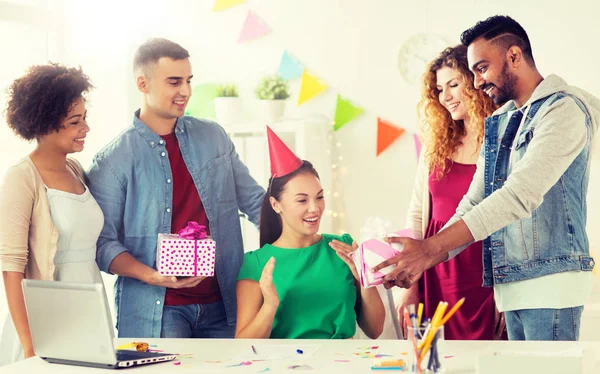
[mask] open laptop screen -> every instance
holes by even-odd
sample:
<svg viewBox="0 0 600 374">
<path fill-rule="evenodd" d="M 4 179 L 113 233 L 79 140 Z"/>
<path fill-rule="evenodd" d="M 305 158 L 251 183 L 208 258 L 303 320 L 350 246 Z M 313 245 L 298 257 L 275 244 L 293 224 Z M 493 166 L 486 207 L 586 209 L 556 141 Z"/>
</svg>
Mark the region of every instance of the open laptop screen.
<svg viewBox="0 0 600 374">
<path fill-rule="evenodd" d="M 116 364 L 116 359 L 112 322 L 105 292 L 103 285 L 99 283 L 92 283 L 88 284 L 48 281 L 30 280 L 26 279 L 22 282 L 26 306 L 34 348 L 37 356 L 103 364 Z"/>
</svg>

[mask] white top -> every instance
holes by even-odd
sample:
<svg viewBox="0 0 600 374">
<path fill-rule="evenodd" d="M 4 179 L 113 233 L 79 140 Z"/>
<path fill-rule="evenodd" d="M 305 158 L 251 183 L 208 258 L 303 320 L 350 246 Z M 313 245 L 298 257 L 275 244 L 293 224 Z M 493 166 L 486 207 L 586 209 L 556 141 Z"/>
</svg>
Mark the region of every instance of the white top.
<svg viewBox="0 0 600 374">
<path fill-rule="evenodd" d="M 593 287 L 593 272 L 572 271 L 553 274 L 522 281 L 494 285 L 494 295 L 497 307 L 500 312 L 527 309 L 540 309 L 544 308 L 555 309 L 560 309 L 581 306 L 586 303 L 591 295 Z"/>
<path fill-rule="evenodd" d="M 59 237 L 57 245 L 57 252 L 54 260 L 56 267 L 54 279 L 58 281 L 93 283 L 92 282 L 102 283 L 102 279 L 96 261 L 96 243 L 104 224 L 104 217 L 101 209 L 86 186 L 83 194 L 79 195 L 49 188 L 47 190 L 52 219 L 59 232 Z"/>
<path fill-rule="evenodd" d="M 96 243 L 104 224 L 104 217 L 101 209 L 86 186 L 83 194 L 79 195 L 49 188 L 46 188 L 49 202 L 52 220 L 60 234 L 57 244 L 57 250 L 54 260 L 56 267 L 54 275 L 54 280 L 60 281 L 86 283 L 102 283 L 102 278 L 95 260 L 96 256 Z M 23 356 L 22 348 L 12 320 L 9 314 L 5 321 L 0 342 L 0 366 L 21 360 Z"/>
</svg>

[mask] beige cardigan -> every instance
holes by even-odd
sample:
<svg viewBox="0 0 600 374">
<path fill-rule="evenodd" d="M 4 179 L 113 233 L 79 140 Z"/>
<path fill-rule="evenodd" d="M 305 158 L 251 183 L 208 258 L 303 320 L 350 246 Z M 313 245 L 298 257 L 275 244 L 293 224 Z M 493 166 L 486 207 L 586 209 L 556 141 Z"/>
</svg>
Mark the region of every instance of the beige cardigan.
<svg viewBox="0 0 600 374">
<path fill-rule="evenodd" d="M 407 214 L 406 223 L 406 227 L 413 230 L 416 239 L 423 239 L 429 223 L 430 217 L 430 194 L 428 185 L 429 173 L 425 158 L 426 149 L 423 146 L 419 159 L 414 183 L 413 184 L 413 190 Z"/>
<path fill-rule="evenodd" d="M 54 261 L 59 233 L 51 218 L 49 203 L 44 183 L 33 162 L 29 157 L 25 157 L 8 169 L 0 187 L 0 270 L 24 273 L 25 278 L 30 279 L 53 280 L 55 267 Z M 77 161 L 67 158 L 67 164 L 83 182 L 84 178 L 83 168 Z"/>
</svg>

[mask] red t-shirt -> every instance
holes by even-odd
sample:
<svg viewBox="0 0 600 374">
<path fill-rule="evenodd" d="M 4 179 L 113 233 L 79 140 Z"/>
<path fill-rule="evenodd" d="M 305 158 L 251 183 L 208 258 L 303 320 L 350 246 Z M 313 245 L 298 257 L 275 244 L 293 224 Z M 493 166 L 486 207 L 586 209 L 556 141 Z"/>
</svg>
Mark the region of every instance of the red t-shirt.
<svg viewBox="0 0 600 374">
<path fill-rule="evenodd" d="M 205 226 L 208 234 L 210 235 L 209 222 L 198 192 L 191 175 L 187 168 L 181 153 L 176 135 L 172 134 L 162 136 L 163 140 L 165 141 L 172 173 L 172 185 L 173 189 L 172 200 L 172 217 L 171 232 L 175 233 L 186 226 L 189 221 L 195 221 L 199 224 Z M 215 302 L 221 299 L 220 289 L 218 283 L 217 278 L 214 276 L 206 278 L 194 288 L 185 288 L 179 289 L 167 288 L 164 305 L 171 305 L 206 304 Z"/>
</svg>

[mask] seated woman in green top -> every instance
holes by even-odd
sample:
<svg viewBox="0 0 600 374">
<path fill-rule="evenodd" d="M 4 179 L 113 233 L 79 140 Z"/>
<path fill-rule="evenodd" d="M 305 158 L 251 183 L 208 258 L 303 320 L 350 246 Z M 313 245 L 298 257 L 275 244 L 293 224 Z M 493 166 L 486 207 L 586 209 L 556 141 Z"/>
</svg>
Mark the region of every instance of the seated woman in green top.
<svg viewBox="0 0 600 374">
<path fill-rule="evenodd" d="M 268 128 L 271 163 L 271 175 L 270 186 L 263 202 L 260 220 L 260 249 L 245 254 L 237 283 L 237 315 L 236 338 L 285 338 L 342 339 L 351 338 L 355 335 L 356 321 L 368 337 L 375 339 L 382 333 L 385 315 L 383 304 L 376 288 L 362 289 L 358 281 L 358 274 L 353 262 L 348 256 L 357 247 L 349 235 L 338 236 L 318 233 L 320 221 L 325 208 L 323 190 L 317 173 L 310 162 L 301 160 Z"/>
</svg>

